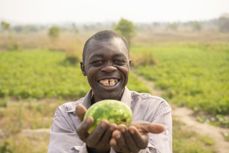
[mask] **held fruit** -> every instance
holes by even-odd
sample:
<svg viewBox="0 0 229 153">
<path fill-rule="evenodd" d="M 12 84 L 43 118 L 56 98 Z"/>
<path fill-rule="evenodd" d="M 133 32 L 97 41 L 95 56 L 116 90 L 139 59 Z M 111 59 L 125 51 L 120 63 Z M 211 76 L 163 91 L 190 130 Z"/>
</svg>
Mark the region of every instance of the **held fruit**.
<svg viewBox="0 0 229 153">
<path fill-rule="evenodd" d="M 87 117 L 92 117 L 94 120 L 93 125 L 90 127 L 88 132 L 91 133 L 102 120 L 104 119 L 110 122 L 110 123 L 114 123 L 118 125 L 121 124 L 129 125 L 131 123 L 132 119 L 132 112 L 130 108 L 125 104 L 122 102 L 115 100 L 111 100 L 107 99 L 109 100 L 104 100 L 97 102 L 90 107 L 87 111 L 84 117 L 84 121 Z"/>
</svg>

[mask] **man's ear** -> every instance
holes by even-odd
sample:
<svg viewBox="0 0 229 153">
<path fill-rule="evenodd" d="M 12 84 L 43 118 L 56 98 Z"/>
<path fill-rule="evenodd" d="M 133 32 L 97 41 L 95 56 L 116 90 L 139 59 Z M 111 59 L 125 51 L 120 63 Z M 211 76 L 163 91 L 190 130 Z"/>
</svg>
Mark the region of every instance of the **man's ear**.
<svg viewBox="0 0 229 153">
<path fill-rule="evenodd" d="M 80 62 L 80 67 L 82 72 L 84 76 L 86 76 L 85 67 L 83 63 L 84 62 Z"/>
</svg>

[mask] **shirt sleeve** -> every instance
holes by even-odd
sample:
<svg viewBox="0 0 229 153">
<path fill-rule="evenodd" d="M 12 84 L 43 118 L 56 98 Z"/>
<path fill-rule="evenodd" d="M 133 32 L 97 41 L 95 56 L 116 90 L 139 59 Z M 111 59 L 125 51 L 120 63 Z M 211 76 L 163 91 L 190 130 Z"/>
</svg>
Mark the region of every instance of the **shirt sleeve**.
<svg viewBox="0 0 229 153">
<path fill-rule="evenodd" d="M 48 149 L 48 153 L 87 153 L 87 149 L 86 148 L 85 143 L 83 143 L 78 136 L 78 135 L 75 129 L 71 119 L 69 115 L 71 115 L 65 111 L 63 106 L 60 106 L 56 111 L 54 116 L 52 126 L 50 132 L 50 140 Z M 78 121 L 79 123 L 81 122 L 79 121 Z"/>
<path fill-rule="evenodd" d="M 157 109 L 153 122 L 156 123 L 160 123 L 164 125 L 165 127 L 165 131 L 159 134 L 149 134 L 149 144 L 146 152 L 155 153 L 172 153 L 172 117 L 171 108 L 167 102 L 166 101 L 162 101 Z"/>
<path fill-rule="evenodd" d="M 172 119 L 171 108 L 167 102 L 166 101 L 162 101 L 157 109 L 152 122 L 156 123 L 160 123 L 164 125 L 165 127 L 165 131 L 159 134 L 154 134 L 150 133 L 149 136 L 149 142 L 147 148 L 140 151 L 139 153 L 172 153 Z"/>
</svg>

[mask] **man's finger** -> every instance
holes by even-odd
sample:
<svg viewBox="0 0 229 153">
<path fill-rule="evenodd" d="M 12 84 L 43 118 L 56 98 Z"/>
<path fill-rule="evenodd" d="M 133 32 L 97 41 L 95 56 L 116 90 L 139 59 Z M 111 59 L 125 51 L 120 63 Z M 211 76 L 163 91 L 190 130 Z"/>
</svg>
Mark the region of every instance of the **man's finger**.
<svg viewBox="0 0 229 153">
<path fill-rule="evenodd" d="M 108 129 L 109 131 L 109 126 L 107 121 L 101 121 L 100 123 L 92 133 L 88 136 L 87 141 L 87 145 L 89 145 L 89 147 L 93 147 L 98 144 L 103 136 L 106 132 Z"/>
<path fill-rule="evenodd" d="M 124 125 L 122 124 L 118 126 L 119 132 L 121 134 L 117 136 L 119 137 L 115 137 L 115 138 L 117 142 L 118 147 L 120 148 L 121 152 L 125 153 L 129 153 L 130 151 L 129 145 L 128 147 L 127 145 L 124 134 L 127 130 L 127 127 Z"/>
<path fill-rule="evenodd" d="M 118 145 L 117 144 L 116 140 L 114 139 L 116 138 L 111 138 L 110 142 L 109 143 L 111 147 Z"/>
<path fill-rule="evenodd" d="M 164 125 L 157 123 L 141 122 L 137 122 L 139 123 L 133 123 L 132 125 L 136 127 L 140 132 L 145 133 L 152 133 L 157 134 L 163 132 L 165 129 Z"/>
<path fill-rule="evenodd" d="M 117 142 L 115 138 L 111 138 L 110 142 L 110 146 L 117 152 L 121 152 L 120 148 L 118 146 Z"/>
<path fill-rule="evenodd" d="M 148 143 L 148 134 L 141 134 L 135 126 L 130 126 L 128 130 L 131 135 L 133 138 L 137 146 L 141 149 L 143 149 L 147 147 Z"/>
<path fill-rule="evenodd" d="M 137 144 L 138 143 L 134 143 L 139 141 L 135 141 L 133 137 L 131 135 L 129 131 L 130 130 L 126 130 L 124 133 L 124 138 L 127 145 L 127 149 L 128 147 L 131 152 L 132 153 L 138 153 L 138 152 L 140 149 Z"/>
<path fill-rule="evenodd" d="M 123 148 L 121 147 L 119 142 L 118 144 L 118 142 L 121 136 L 121 131 L 117 130 L 114 130 L 112 134 L 112 139 L 111 137 L 110 143 L 111 147 L 117 152 L 123 152 L 121 149 Z"/>
<path fill-rule="evenodd" d="M 82 121 L 87 110 L 82 104 L 80 104 L 76 106 L 75 111 L 76 114 L 80 119 Z"/>
<path fill-rule="evenodd" d="M 116 125 L 114 124 L 109 124 L 109 129 L 108 127 L 102 138 L 100 141 L 101 144 L 110 144 L 107 142 L 109 142 L 112 136 L 113 131 L 116 129 Z"/>
<path fill-rule="evenodd" d="M 89 134 L 88 135 L 88 130 L 93 123 L 93 118 L 89 118 L 91 117 L 88 118 L 82 122 L 77 130 L 77 132 L 79 136 L 82 141 L 85 141 Z"/>
</svg>

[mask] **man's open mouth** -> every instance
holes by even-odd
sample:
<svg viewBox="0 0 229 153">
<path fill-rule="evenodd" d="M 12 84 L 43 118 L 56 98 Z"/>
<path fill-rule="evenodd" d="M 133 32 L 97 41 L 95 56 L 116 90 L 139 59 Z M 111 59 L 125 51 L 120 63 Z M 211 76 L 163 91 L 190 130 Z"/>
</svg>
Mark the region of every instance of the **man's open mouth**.
<svg viewBox="0 0 229 153">
<path fill-rule="evenodd" d="M 108 87 L 113 87 L 120 81 L 117 79 L 112 79 L 114 78 L 110 79 L 103 79 L 98 82 L 103 86 Z"/>
</svg>

